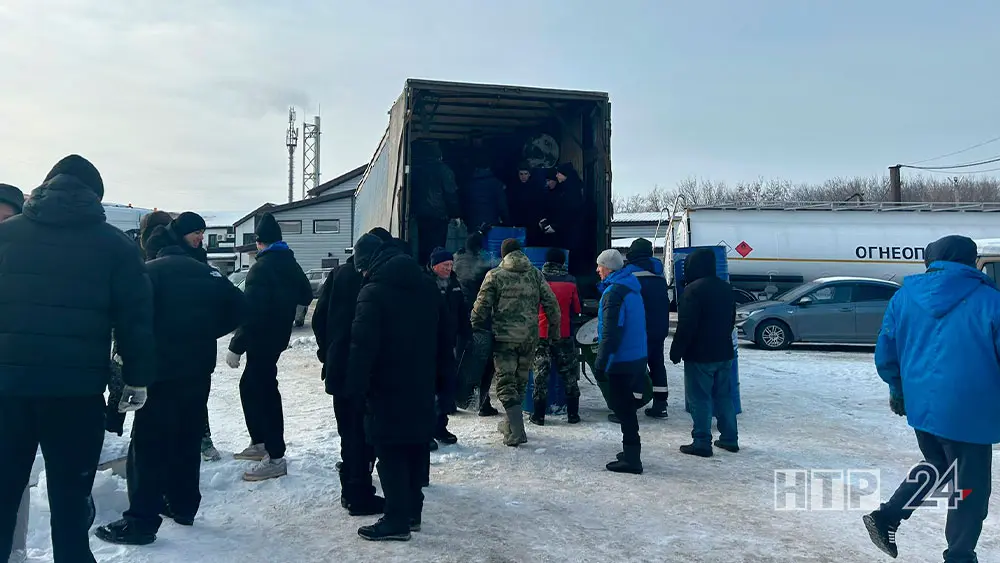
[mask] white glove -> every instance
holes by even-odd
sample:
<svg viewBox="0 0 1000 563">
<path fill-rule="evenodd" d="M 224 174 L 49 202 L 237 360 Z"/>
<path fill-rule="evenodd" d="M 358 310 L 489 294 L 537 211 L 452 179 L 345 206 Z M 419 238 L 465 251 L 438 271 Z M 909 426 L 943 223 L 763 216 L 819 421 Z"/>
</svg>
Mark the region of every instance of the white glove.
<svg viewBox="0 0 1000 563">
<path fill-rule="evenodd" d="M 147 399 L 147 389 L 144 387 L 134 387 L 126 385 L 123 389 L 121 398 L 118 407 L 118 413 L 126 413 L 132 411 L 137 411 L 143 407 Z"/>
<path fill-rule="evenodd" d="M 226 362 L 230 368 L 235 369 L 239 368 L 240 366 L 242 355 L 231 351 L 228 351 L 226 358 Z"/>
<path fill-rule="evenodd" d="M 544 233 L 549 234 L 553 234 L 556 232 L 547 219 L 542 219 L 538 224 L 541 229 L 542 229 Z"/>
</svg>

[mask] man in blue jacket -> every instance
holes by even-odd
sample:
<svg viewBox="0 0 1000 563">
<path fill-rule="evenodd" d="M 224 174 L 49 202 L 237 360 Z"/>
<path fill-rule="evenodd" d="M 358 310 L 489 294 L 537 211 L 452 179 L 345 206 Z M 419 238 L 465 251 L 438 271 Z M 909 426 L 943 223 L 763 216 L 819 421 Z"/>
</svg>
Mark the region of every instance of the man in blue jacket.
<svg viewBox="0 0 1000 563">
<path fill-rule="evenodd" d="M 977 562 L 975 550 L 987 512 L 991 488 L 992 444 L 1000 442 L 1000 341 L 1000 292 L 992 281 L 976 268 L 977 246 L 970 238 L 951 235 L 929 244 L 925 250 L 926 273 L 907 277 L 887 308 L 876 347 L 875 362 L 880 377 L 890 385 L 890 410 L 906 419 L 914 429 L 924 461 L 911 469 L 909 480 L 902 483 L 887 503 L 863 518 L 873 542 L 881 550 L 896 558 L 895 531 L 930 494 L 946 485 L 949 493 L 955 492 L 948 501 L 945 562 Z M 928 474 L 938 480 L 937 487 L 927 487 Z"/>
<path fill-rule="evenodd" d="M 645 312 L 648 364 L 653 387 L 653 405 L 645 410 L 645 414 L 652 418 L 667 418 L 668 385 L 664 354 L 665 341 L 669 333 L 669 312 L 670 302 L 663 264 L 659 259 L 653 257 L 653 243 L 645 238 L 638 238 L 631 245 L 626 255 L 628 265 L 626 268 L 639 280 Z"/>
<path fill-rule="evenodd" d="M 606 374 L 609 381 L 610 405 L 620 422 L 623 438 L 623 451 L 617 455 L 617 460 L 607 464 L 606 468 L 612 472 L 639 474 L 643 472 L 640 456 L 640 438 L 635 401 L 642 398 L 640 382 L 645 375 L 647 359 L 646 338 L 646 322 L 640 284 L 636 278 L 624 265 L 624 259 L 618 250 L 610 249 L 601 253 L 597 259 L 597 272 L 603 281 L 599 286 L 602 292 L 598 314 L 598 351 L 595 363 L 595 373 L 602 380 Z"/>
</svg>

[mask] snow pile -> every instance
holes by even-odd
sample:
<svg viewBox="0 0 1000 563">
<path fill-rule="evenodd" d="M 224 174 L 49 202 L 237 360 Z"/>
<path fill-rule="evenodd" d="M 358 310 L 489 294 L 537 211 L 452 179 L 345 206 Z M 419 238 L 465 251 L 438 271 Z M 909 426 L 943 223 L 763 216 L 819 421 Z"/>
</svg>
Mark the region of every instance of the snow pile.
<svg viewBox="0 0 1000 563">
<path fill-rule="evenodd" d="M 227 347 L 220 345 L 220 367 L 214 374 L 210 408 L 213 437 L 224 461 L 202 464 L 202 505 L 194 527 L 186 528 L 165 521 L 153 546 L 132 548 L 90 541 L 98 561 L 113 563 L 288 561 L 302 562 L 356 561 L 405 562 L 544 561 L 827 562 L 888 562 L 869 542 L 858 511 L 788 512 L 774 511 L 774 470 L 792 468 L 881 469 L 882 495 L 885 499 L 919 456 L 911 429 L 887 407 L 887 390 L 874 372 L 870 350 L 796 349 L 782 354 L 740 349 L 740 374 L 744 413 L 739 418 L 742 452 L 718 452 L 711 460 L 681 455 L 676 448 L 690 441 L 690 419 L 684 414 L 682 375 L 678 367 L 668 366 L 672 400 L 667 421 L 639 416 L 645 473 L 641 476 L 610 474 L 603 467 L 621 449 L 619 427 L 606 421 L 607 410 L 597 388 L 582 380 L 581 425 L 567 425 L 564 416 L 549 416 L 544 427 L 527 425 L 529 444 L 516 450 L 501 445 L 496 428 L 498 420 L 460 411 L 449 425 L 460 441 L 431 454 L 431 486 L 427 488 L 422 530 L 408 543 L 365 543 L 355 530 L 377 518 L 350 518 L 339 505 L 339 443 L 330 397 L 324 393 L 314 349 L 303 343 L 284 354 L 279 365 L 288 446 L 289 476 L 251 485 L 240 480 L 249 463 L 231 459 L 248 441 L 237 388 L 242 370 L 230 370 L 221 360 Z M 917 513 L 898 532 L 902 561 L 939 561 L 944 546 L 944 512 Z M 126 485 L 121 478 L 102 471 L 94 486 L 98 525 L 118 519 L 127 507 Z M 52 561 L 44 476 L 33 492 L 29 561 Z M 1000 561 L 1000 506 L 993 505 L 978 550 L 981 561 Z"/>
<path fill-rule="evenodd" d="M 289 349 L 317 349 L 318 345 L 315 336 L 308 336 L 304 337 L 300 337 L 292 339 L 289 345 Z"/>
<path fill-rule="evenodd" d="M 127 429 L 122 436 L 110 433 L 105 433 L 104 443 L 99 463 L 103 464 L 109 462 L 123 458 L 127 456 L 129 444 L 129 437 L 130 433 Z"/>
</svg>

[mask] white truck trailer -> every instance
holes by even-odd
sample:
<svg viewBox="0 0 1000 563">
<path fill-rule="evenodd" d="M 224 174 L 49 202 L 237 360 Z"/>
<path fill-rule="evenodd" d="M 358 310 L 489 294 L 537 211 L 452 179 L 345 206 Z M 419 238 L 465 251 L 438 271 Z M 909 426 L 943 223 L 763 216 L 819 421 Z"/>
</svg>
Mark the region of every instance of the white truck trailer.
<svg viewBox="0 0 1000 563">
<path fill-rule="evenodd" d="M 922 203 L 806 202 L 759 205 L 738 205 L 692 206 L 676 212 L 673 219 L 660 227 L 666 236 L 665 264 L 672 280 L 673 248 L 722 245 L 727 249 L 729 276 L 734 287 L 761 298 L 821 277 L 854 276 L 900 281 L 907 275 L 924 271 L 924 245 L 945 235 L 960 234 L 974 239 L 994 237 L 1000 232 L 1000 203 Z"/>
</svg>

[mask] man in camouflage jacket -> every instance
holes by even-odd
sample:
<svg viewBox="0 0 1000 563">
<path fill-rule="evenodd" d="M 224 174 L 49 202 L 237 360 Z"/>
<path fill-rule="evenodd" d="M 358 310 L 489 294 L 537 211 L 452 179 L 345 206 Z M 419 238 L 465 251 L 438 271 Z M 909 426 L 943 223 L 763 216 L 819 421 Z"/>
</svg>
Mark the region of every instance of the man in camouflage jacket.
<svg viewBox="0 0 1000 563">
<path fill-rule="evenodd" d="M 501 265 L 487 273 L 472 310 L 471 323 L 474 331 L 486 331 L 491 320 L 495 343 L 494 360 L 497 377 L 497 396 L 506 411 L 506 419 L 499 425 L 506 445 L 515 447 L 527 441 L 521 407 L 536 346 L 539 339 L 538 326 L 539 304 L 550 321 L 549 337 L 552 341 L 560 338 L 559 326 L 561 315 L 557 299 L 540 271 L 532 265 L 516 239 L 506 239 L 501 246 Z"/>
</svg>

